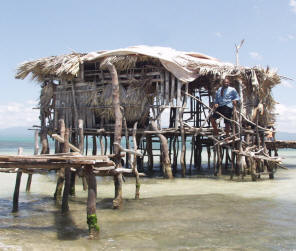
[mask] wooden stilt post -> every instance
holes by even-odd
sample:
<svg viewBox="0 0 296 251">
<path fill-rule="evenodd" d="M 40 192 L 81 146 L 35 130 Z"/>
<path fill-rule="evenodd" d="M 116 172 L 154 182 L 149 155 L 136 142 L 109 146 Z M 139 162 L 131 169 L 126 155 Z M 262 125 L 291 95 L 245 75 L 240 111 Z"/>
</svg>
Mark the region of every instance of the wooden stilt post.
<svg viewBox="0 0 296 251">
<path fill-rule="evenodd" d="M 105 149 L 103 140 L 103 136 L 101 134 L 99 140 L 100 138 L 100 153 L 101 155 L 105 155 L 105 153 L 104 149 Z"/>
<path fill-rule="evenodd" d="M 120 147 L 122 130 L 122 115 L 120 107 L 120 101 L 119 84 L 117 71 L 114 65 L 107 59 L 102 62 L 101 67 L 107 67 L 110 73 L 112 80 L 112 101 L 115 117 L 114 142 L 115 144 L 114 146 L 115 160 L 116 169 L 121 167 Z M 120 208 L 122 204 L 122 175 L 123 174 L 119 173 L 114 176 L 115 194 L 115 198 L 113 201 L 113 208 Z"/>
<path fill-rule="evenodd" d="M 140 191 L 140 182 L 139 175 L 137 167 L 137 157 L 134 153 L 133 159 L 132 168 L 136 178 L 136 184 L 135 199 L 139 199 Z M 134 124 L 133 131 L 133 140 L 134 150 L 136 153 L 137 149 L 137 142 L 136 138 L 137 122 Z"/>
<path fill-rule="evenodd" d="M 85 143 L 85 155 L 88 155 L 88 135 L 86 135 L 85 138 L 86 138 Z"/>
<path fill-rule="evenodd" d="M 235 153 L 232 151 L 231 156 L 231 170 L 230 179 L 232 180 L 234 175 L 235 163 Z M 234 136 L 236 133 L 236 128 L 235 130 L 236 124 L 234 123 L 232 123 L 232 132 Z M 233 110 L 233 120 L 236 120 L 236 108 L 234 105 Z M 235 148 L 235 143 L 233 140 L 232 145 L 232 149 L 233 151 Z"/>
<path fill-rule="evenodd" d="M 92 155 L 97 155 L 97 140 L 96 136 L 94 136 L 92 137 L 93 141 L 93 144 Z"/>
<path fill-rule="evenodd" d="M 225 161 L 224 170 L 227 170 L 228 169 L 229 155 L 229 150 L 227 147 L 225 150 Z"/>
<path fill-rule="evenodd" d="M 80 152 L 82 155 L 84 151 L 84 128 L 83 130 L 84 126 L 83 125 L 84 123 L 82 119 L 79 119 L 78 122 L 78 134 L 79 144 L 78 142 L 79 146 Z"/>
<path fill-rule="evenodd" d="M 41 150 L 41 154 L 48 154 L 49 152 L 49 148 L 47 134 L 46 124 L 45 120 L 45 116 L 41 111 L 41 129 L 40 136 L 42 148 Z"/>
<path fill-rule="evenodd" d="M 213 151 L 214 154 L 213 165 L 214 174 L 216 177 L 217 173 L 217 161 L 216 163 L 217 157 L 217 146 L 214 146 Z"/>
<path fill-rule="evenodd" d="M 82 119 L 78 119 L 78 143 L 81 155 L 82 154 L 84 153 L 84 123 Z M 87 189 L 87 184 L 86 177 L 84 176 L 82 176 L 82 180 L 83 190 L 86 191 Z"/>
<path fill-rule="evenodd" d="M 96 206 L 97 191 L 97 187 L 96 178 L 93 172 L 92 166 L 85 166 L 85 171 L 88 183 L 88 188 L 87 209 L 87 222 L 89 229 L 89 238 L 93 239 L 97 237 L 98 234 L 100 229 L 97 223 Z"/>
<path fill-rule="evenodd" d="M 125 132 L 126 148 L 129 149 L 130 149 L 129 135 L 128 130 L 127 124 L 125 116 L 123 116 L 123 121 Z M 128 169 L 131 164 L 131 155 L 130 153 L 126 153 L 126 169 L 127 167 Z"/>
<path fill-rule="evenodd" d="M 186 99 L 187 101 L 187 97 L 185 94 L 183 97 L 183 103 L 182 108 L 177 108 L 179 111 L 179 120 L 181 136 L 182 145 L 181 152 L 180 161 L 181 167 L 181 171 L 182 177 L 185 177 L 186 173 L 186 165 L 185 161 L 186 147 L 186 141 L 184 127 L 183 121 L 183 117 L 184 107 L 188 106 L 187 105 Z M 180 101 L 181 90 L 182 86 L 182 82 L 178 80 L 177 91 L 177 97 Z M 178 100 L 179 105 L 181 105 L 179 101 Z M 188 84 L 185 85 L 188 86 Z M 187 87 L 186 89 L 188 89 Z"/>
<path fill-rule="evenodd" d="M 217 154 L 217 170 L 218 168 L 217 173 L 217 175 L 220 176 L 222 175 L 222 167 L 221 162 L 222 164 L 221 152 L 221 148 L 218 144 L 216 148 Z"/>
<path fill-rule="evenodd" d="M 34 155 L 38 155 L 39 147 L 39 143 L 38 145 L 39 139 L 39 130 L 35 130 L 34 137 Z M 28 174 L 28 177 L 26 187 L 26 192 L 30 192 L 31 185 L 32 179 L 32 174 Z"/>
<path fill-rule="evenodd" d="M 189 170 L 190 176 L 192 173 L 192 165 L 193 157 L 195 142 L 195 137 L 196 136 L 192 135 L 191 148 L 190 162 L 190 166 Z"/>
<path fill-rule="evenodd" d="M 162 163 L 164 175 L 164 177 L 171 179 L 173 178 L 172 172 L 171 169 L 171 165 L 169 156 L 167 140 L 165 136 L 159 133 L 157 133 L 158 129 L 156 123 L 153 121 L 151 121 L 151 123 L 152 129 L 156 131 L 156 135 L 159 137 L 161 143 L 162 149 Z"/>
<path fill-rule="evenodd" d="M 65 169 L 65 181 L 63 193 L 62 204 L 62 212 L 65 213 L 69 211 L 68 201 L 68 197 L 70 192 L 70 188 L 71 176 L 70 169 L 71 168 L 67 167 Z M 70 151 L 69 142 L 69 130 L 70 129 L 66 128 L 64 138 L 63 153 L 67 153 Z"/>
<path fill-rule="evenodd" d="M 14 189 L 13 202 L 13 207 L 12 212 L 14 213 L 18 211 L 19 201 L 19 193 L 21 181 L 22 173 L 21 169 L 20 171 L 19 169 L 16 176 L 15 191 Z M 22 155 L 23 152 L 23 148 L 18 148 L 18 155 Z"/>
<path fill-rule="evenodd" d="M 61 168 L 57 173 L 57 182 L 56 189 L 54 194 L 54 198 L 55 200 L 59 200 L 61 197 L 64 180 L 65 172 L 64 168 Z M 59 122 L 59 129 L 61 138 L 65 138 L 65 124 L 64 119 L 59 119 L 58 124 Z M 64 144 L 63 143 L 59 144 L 60 147 L 59 152 L 62 153 L 64 149 Z"/>
<path fill-rule="evenodd" d="M 239 153 L 242 153 L 242 120 L 243 104 L 244 106 L 243 93 L 242 80 L 240 79 L 238 79 L 239 91 L 240 98 L 239 119 L 239 124 L 238 131 L 240 139 L 238 149 L 239 147 Z M 242 155 L 238 153 L 237 158 L 239 173 L 241 174 L 241 178 L 243 178 L 244 174 L 243 169 Z"/>
<path fill-rule="evenodd" d="M 152 139 L 151 135 L 147 135 L 146 138 L 147 156 L 148 154 L 148 170 L 151 174 L 153 171 L 153 156 L 152 143 Z"/>
<path fill-rule="evenodd" d="M 172 167 L 173 169 L 173 173 L 176 174 L 177 172 L 177 151 L 176 146 L 177 136 L 174 136 L 173 141 L 173 163 Z"/>
<path fill-rule="evenodd" d="M 199 135 L 196 138 L 196 155 L 197 159 L 196 164 L 197 166 L 196 167 L 198 171 L 201 171 L 202 155 L 202 150 L 201 139 Z"/>
<path fill-rule="evenodd" d="M 208 161 L 208 171 L 210 171 L 210 167 L 211 153 L 211 149 L 209 145 L 207 145 L 207 149 Z"/>
</svg>

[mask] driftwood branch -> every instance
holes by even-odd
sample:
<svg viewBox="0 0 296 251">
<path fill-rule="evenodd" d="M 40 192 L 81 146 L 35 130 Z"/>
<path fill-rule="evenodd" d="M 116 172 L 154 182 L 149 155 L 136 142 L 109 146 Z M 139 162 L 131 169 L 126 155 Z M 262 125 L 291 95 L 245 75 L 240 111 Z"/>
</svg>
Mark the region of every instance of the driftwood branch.
<svg viewBox="0 0 296 251">
<path fill-rule="evenodd" d="M 59 135 L 57 134 L 52 134 L 51 137 L 55 139 L 60 143 L 64 143 L 64 139 Z M 74 151 L 75 152 L 80 152 L 80 149 L 76 147 L 70 143 L 69 144 L 70 149 Z"/>
<path fill-rule="evenodd" d="M 118 146 L 121 151 L 133 154 L 141 157 L 142 158 L 143 158 L 143 154 L 137 151 L 135 151 L 130 149 L 126 149 L 122 147 L 119 143 L 115 142 L 113 144 L 117 146 Z"/>
</svg>

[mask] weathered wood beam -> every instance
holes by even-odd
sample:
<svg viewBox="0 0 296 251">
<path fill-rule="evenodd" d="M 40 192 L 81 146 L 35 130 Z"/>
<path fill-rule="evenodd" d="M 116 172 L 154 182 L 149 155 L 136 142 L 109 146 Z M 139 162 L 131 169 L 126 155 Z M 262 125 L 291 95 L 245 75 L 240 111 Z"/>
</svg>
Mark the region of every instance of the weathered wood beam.
<svg viewBox="0 0 296 251">
<path fill-rule="evenodd" d="M 57 134 L 53 134 L 50 136 L 58 141 L 58 142 L 63 143 L 64 143 L 64 139 L 59 135 Z M 69 143 L 69 145 L 70 149 L 76 152 L 80 152 L 80 149 L 73 145 L 74 144 Z"/>
<path fill-rule="evenodd" d="M 122 115 L 120 107 L 120 101 L 119 84 L 117 71 L 115 67 L 107 57 L 101 64 L 101 68 L 106 67 L 109 71 L 111 76 L 112 82 L 112 103 L 114 111 L 115 117 L 114 141 L 114 143 L 119 143 L 114 145 L 115 161 L 116 168 L 120 168 L 121 167 L 121 163 L 120 150 L 119 146 L 121 142 L 122 126 Z M 115 198 L 113 201 L 113 208 L 120 208 L 122 204 L 123 200 L 122 199 L 122 175 L 120 172 L 118 175 L 114 176 L 115 194 Z"/>
<path fill-rule="evenodd" d="M 162 148 L 162 163 L 163 167 L 164 177 L 171 179 L 173 178 L 171 167 L 171 165 L 168 148 L 167 138 L 161 134 L 159 133 L 157 133 L 157 135 L 159 138 L 161 142 Z M 153 121 L 151 121 L 151 125 L 153 130 L 158 131 L 156 123 Z"/>
</svg>

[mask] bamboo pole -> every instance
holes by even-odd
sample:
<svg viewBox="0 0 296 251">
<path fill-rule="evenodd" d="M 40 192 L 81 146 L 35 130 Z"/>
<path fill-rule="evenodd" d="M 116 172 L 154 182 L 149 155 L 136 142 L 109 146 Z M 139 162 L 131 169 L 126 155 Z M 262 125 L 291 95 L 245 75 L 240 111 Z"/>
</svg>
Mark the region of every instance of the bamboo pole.
<svg viewBox="0 0 296 251">
<path fill-rule="evenodd" d="M 21 169 L 19 169 L 17 173 L 16 178 L 15 188 L 13 196 L 13 207 L 12 212 L 14 213 L 18 211 L 19 201 L 19 193 L 21 181 L 22 173 Z M 21 148 L 18 148 L 18 155 L 22 155 L 23 151 L 23 148 L 19 147 Z"/>
</svg>

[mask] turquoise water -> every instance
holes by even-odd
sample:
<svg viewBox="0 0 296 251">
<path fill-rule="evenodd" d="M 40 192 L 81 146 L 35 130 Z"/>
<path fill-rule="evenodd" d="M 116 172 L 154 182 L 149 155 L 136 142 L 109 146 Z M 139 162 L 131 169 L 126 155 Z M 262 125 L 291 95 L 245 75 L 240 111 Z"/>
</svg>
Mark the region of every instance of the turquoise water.
<svg viewBox="0 0 296 251">
<path fill-rule="evenodd" d="M 274 180 L 269 180 L 267 176 L 256 182 L 250 182 L 248 178 L 244 182 L 232 181 L 226 176 L 219 179 L 214 177 L 208 178 L 197 177 L 177 178 L 171 181 L 160 178 L 141 178 L 140 201 L 134 200 L 135 185 L 134 178 L 127 178 L 123 186 L 124 207 L 120 210 L 111 210 L 114 187 L 111 178 L 97 178 L 98 186 L 97 213 L 101 230 L 99 240 L 89 241 L 86 220 L 86 203 L 87 193 L 83 191 L 80 179 L 76 187 L 77 195 L 69 200 L 70 213 L 66 215 L 60 214 L 60 205 L 55 203 L 52 198 L 55 187 L 55 174 L 33 176 L 32 189 L 30 193 L 24 192 L 27 176 L 23 173 L 20 197 L 20 211 L 15 214 L 11 213 L 13 191 L 15 180 L 15 174 L 0 174 L 0 250 L 296 250 L 296 150 L 281 150 L 279 155 L 283 157 L 283 163 L 289 170 L 278 169 Z M 33 140 L 29 138 L 25 139 L 0 138 L 0 154 L 16 153 L 19 146 L 24 148 L 24 153 L 33 154 Z"/>
</svg>

